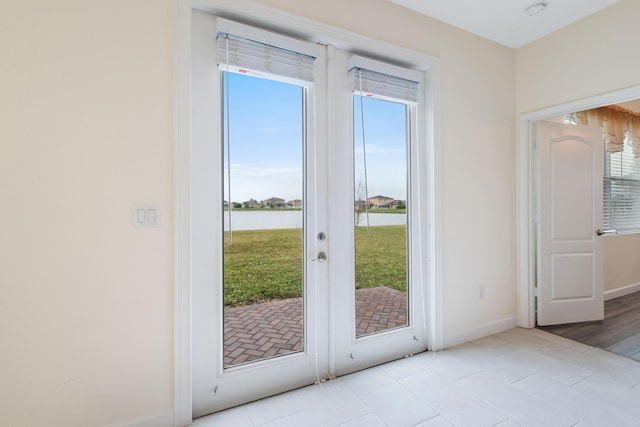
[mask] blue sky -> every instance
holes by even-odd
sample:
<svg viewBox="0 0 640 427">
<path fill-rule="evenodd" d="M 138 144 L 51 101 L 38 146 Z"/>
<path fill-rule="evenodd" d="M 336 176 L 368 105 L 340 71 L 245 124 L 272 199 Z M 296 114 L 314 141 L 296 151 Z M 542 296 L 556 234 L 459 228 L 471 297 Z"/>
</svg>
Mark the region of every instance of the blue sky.
<svg viewBox="0 0 640 427">
<path fill-rule="evenodd" d="M 229 86 L 230 97 L 231 165 L 231 200 L 242 202 L 252 198 L 260 201 L 273 196 L 289 200 L 302 198 L 303 184 L 302 88 L 296 85 L 253 77 L 241 74 L 230 73 Z M 406 109 L 404 105 L 364 97 L 369 197 L 379 194 L 405 200 L 406 172 Z M 362 145 L 359 97 L 354 104 L 355 127 L 354 132 L 356 161 L 356 181 L 362 174 Z M 225 134 L 225 200 L 229 200 L 226 185 L 226 138 Z"/>
<path fill-rule="evenodd" d="M 407 135 L 406 128 L 406 106 L 402 104 L 364 97 L 361 104 L 364 110 L 366 160 L 367 164 L 367 178 L 369 197 L 380 195 L 388 196 L 401 200 L 406 200 L 407 153 L 406 148 Z M 354 102 L 355 182 L 364 181 L 364 155 L 362 135 L 362 121 L 360 97 L 356 96 Z"/>
</svg>

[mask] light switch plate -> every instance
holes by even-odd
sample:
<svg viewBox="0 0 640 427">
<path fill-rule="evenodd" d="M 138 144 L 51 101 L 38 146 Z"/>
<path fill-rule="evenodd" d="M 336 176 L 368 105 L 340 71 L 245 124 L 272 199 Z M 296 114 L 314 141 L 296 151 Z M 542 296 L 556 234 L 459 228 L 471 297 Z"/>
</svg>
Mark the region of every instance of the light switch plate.
<svg viewBox="0 0 640 427">
<path fill-rule="evenodd" d="M 133 205 L 133 223 L 134 227 L 139 228 L 160 227 L 160 209 L 159 205 Z"/>
</svg>

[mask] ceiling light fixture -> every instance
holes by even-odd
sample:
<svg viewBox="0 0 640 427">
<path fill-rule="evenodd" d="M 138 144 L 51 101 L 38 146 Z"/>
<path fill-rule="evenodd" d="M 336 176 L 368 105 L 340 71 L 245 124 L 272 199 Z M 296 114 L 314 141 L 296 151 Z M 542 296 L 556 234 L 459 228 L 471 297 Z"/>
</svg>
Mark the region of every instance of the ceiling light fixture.
<svg viewBox="0 0 640 427">
<path fill-rule="evenodd" d="M 545 2 L 540 2 L 532 5 L 528 7 L 525 11 L 525 13 L 529 16 L 536 16 L 543 12 L 547 7 L 547 3 Z"/>
</svg>

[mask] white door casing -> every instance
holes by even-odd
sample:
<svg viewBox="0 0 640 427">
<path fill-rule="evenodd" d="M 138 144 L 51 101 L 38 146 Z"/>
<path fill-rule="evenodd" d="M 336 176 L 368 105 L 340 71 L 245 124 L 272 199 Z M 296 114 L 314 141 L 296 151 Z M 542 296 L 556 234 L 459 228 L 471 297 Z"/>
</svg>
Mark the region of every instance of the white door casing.
<svg viewBox="0 0 640 427">
<path fill-rule="evenodd" d="M 596 231 L 602 229 L 603 153 L 603 143 L 602 128 L 570 125 L 540 121 L 536 127 L 539 158 L 538 206 L 539 218 L 537 230 L 538 249 L 537 276 L 538 291 L 537 320 L 538 325 L 560 324 L 603 319 L 604 313 L 603 241 Z"/>
</svg>

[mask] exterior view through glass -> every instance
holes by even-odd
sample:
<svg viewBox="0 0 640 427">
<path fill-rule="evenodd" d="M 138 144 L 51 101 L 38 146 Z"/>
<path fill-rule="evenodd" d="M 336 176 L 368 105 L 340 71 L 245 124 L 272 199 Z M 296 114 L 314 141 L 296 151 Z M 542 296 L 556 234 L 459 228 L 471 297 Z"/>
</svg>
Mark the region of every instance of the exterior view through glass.
<svg viewBox="0 0 640 427">
<path fill-rule="evenodd" d="M 224 368 L 304 350 L 304 213 L 303 190 L 305 89 L 301 86 L 237 73 L 222 72 L 223 89 L 224 195 L 221 208 L 224 213 L 223 272 L 224 280 Z"/>
<path fill-rule="evenodd" d="M 407 274 L 408 246 L 407 238 L 408 176 L 408 107 L 404 104 L 355 94 L 353 103 L 354 118 L 354 180 L 355 270 L 356 336 L 360 337 L 408 325 L 408 278 Z"/>
</svg>

